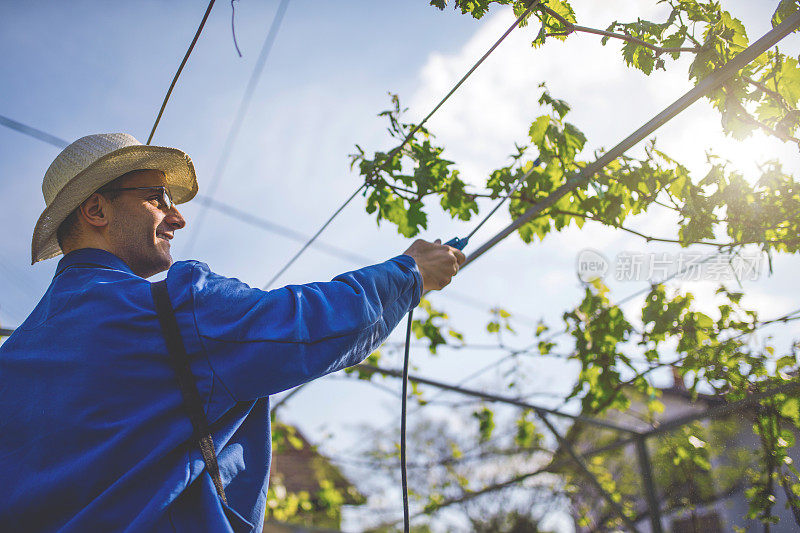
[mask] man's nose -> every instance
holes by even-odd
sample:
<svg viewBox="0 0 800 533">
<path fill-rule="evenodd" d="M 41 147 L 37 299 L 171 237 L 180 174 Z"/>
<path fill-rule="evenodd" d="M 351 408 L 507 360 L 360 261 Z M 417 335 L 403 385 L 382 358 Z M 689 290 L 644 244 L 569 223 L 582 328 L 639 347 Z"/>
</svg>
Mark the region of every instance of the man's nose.
<svg viewBox="0 0 800 533">
<path fill-rule="evenodd" d="M 165 218 L 167 223 L 175 229 L 182 229 L 187 224 L 184 218 L 174 205 L 168 212 Z"/>
</svg>

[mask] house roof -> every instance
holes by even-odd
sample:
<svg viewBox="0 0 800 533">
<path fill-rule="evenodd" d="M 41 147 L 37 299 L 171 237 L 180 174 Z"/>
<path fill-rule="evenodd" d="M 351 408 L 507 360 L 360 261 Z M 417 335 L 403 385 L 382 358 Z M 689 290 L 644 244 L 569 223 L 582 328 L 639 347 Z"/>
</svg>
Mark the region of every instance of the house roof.
<svg viewBox="0 0 800 533">
<path fill-rule="evenodd" d="M 345 505 L 361 505 L 366 503 L 366 499 L 350 481 L 346 479 L 339 469 L 317 451 L 315 446 L 311 445 L 298 429 L 277 421 L 273 426 L 273 432 L 283 432 L 287 434 L 286 442 L 274 448 L 270 472 L 271 479 L 280 481 L 285 487 L 288 492 L 297 493 L 304 491 L 308 493 L 312 498 L 323 489 L 324 479 L 332 482 L 334 488 L 342 493 Z"/>
<path fill-rule="evenodd" d="M 678 385 L 674 385 L 669 387 L 659 388 L 663 395 L 667 395 L 683 399 L 690 403 L 702 402 L 711 405 L 718 405 L 727 402 L 720 396 L 698 393 L 693 396 L 692 393 L 683 386 Z"/>
</svg>

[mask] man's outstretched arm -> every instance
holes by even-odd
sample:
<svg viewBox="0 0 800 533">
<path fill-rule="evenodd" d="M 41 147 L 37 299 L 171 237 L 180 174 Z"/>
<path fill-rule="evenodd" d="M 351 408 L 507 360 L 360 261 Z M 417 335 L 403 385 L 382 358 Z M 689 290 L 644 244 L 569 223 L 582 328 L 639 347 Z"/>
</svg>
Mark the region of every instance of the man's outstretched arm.
<svg viewBox="0 0 800 533">
<path fill-rule="evenodd" d="M 330 282 L 293 285 L 270 291 L 254 289 L 239 281 L 214 274 L 203 263 L 195 263 L 192 282 L 194 315 L 198 336 L 214 371 L 236 400 L 249 400 L 277 393 L 362 361 L 389 335 L 409 309 L 417 305 L 423 291 L 440 289 L 451 281 L 464 257 L 458 250 L 439 244 L 418 240 L 402 255 L 382 263 L 339 275 Z"/>
</svg>

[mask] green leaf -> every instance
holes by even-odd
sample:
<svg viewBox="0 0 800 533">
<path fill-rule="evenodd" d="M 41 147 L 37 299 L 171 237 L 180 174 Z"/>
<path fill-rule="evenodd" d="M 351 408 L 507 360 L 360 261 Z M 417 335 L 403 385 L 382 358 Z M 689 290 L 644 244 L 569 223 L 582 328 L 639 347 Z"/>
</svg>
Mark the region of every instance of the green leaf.
<svg viewBox="0 0 800 533">
<path fill-rule="evenodd" d="M 788 17 L 800 9 L 800 0 L 781 0 L 771 19 L 772 26 L 774 27 L 780 24 Z M 800 29 L 795 29 L 794 32 L 800 31 Z"/>
<path fill-rule="evenodd" d="M 541 443 L 542 435 L 536 431 L 535 423 L 531 419 L 533 414 L 528 410 L 524 410 L 516 422 L 516 433 L 514 437 L 514 443 L 518 446 L 524 448 L 530 448 Z"/>
<path fill-rule="evenodd" d="M 800 423 L 800 400 L 797 398 L 788 398 L 783 404 L 780 408 L 780 412 L 782 416 L 786 417 L 792 420 L 797 424 Z"/>
<path fill-rule="evenodd" d="M 549 330 L 549 328 L 545 323 L 540 321 L 537 326 L 537 327 L 535 331 L 535 336 L 539 336 L 543 333 Z"/>
<path fill-rule="evenodd" d="M 537 145 L 537 146 L 542 144 L 544 140 L 545 134 L 550 123 L 550 119 L 547 115 L 543 115 L 534 120 L 529 130 L 529 135 L 531 142 Z"/>
<path fill-rule="evenodd" d="M 568 21 L 573 23 L 577 22 L 574 11 L 571 6 L 568 2 L 561 0 L 546 0 L 542 3 L 560 15 Z M 554 21 L 556 19 L 550 19 Z"/>
<path fill-rule="evenodd" d="M 448 335 L 454 338 L 463 343 L 464 341 L 464 335 L 461 333 L 452 329 L 448 329 Z"/>
<path fill-rule="evenodd" d="M 714 321 L 708 316 L 702 313 L 698 312 L 694 314 L 697 327 L 708 330 L 708 329 L 712 329 L 714 325 Z"/>
<path fill-rule="evenodd" d="M 627 65 L 632 66 L 642 71 L 647 75 L 651 74 L 655 63 L 655 56 L 652 50 L 637 43 L 627 42 L 623 45 L 622 54 Z"/>
<path fill-rule="evenodd" d="M 582 150 L 587 140 L 584 134 L 576 127 L 570 123 L 565 123 L 563 133 L 567 148 L 564 152 L 564 156 L 571 160 Z"/>
<path fill-rule="evenodd" d="M 421 228 L 427 228 L 427 214 L 422 211 L 422 202 L 413 203 L 406 209 L 403 201 L 398 199 L 398 201 L 391 203 L 386 214 L 386 219 L 398 225 L 398 232 L 406 237 L 412 237 L 418 234 Z"/>
<path fill-rule="evenodd" d="M 485 442 L 489 440 L 495 427 L 493 412 L 489 408 L 484 407 L 472 415 L 479 423 L 479 438 L 481 442 Z"/>
<path fill-rule="evenodd" d="M 743 49 L 747 47 L 749 41 L 747 37 L 745 28 L 740 20 L 731 16 L 727 11 L 722 11 L 720 24 L 724 27 L 723 35 L 732 45 L 739 49 Z"/>
</svg>

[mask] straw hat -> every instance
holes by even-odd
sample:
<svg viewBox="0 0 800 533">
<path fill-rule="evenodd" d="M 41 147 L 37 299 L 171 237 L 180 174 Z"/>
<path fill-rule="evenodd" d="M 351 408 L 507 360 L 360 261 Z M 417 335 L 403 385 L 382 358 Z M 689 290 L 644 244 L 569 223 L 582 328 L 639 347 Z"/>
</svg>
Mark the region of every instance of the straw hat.
<svg viewBox="0 0 800 533">
<path fill-rule="evenodd" d="M 35 226 L 32 242 L 32 264 L 62 254 L 56 238 L 57 229 L 67 216 L 98 189 L 124 174 L 134 170 L 146 169 L 159 170 L 165 173 L 167 186 L 174 202 L 178 204 L 192 200 L 198 189 L 194 167 L 190 157 L 180 149 L 143 145 L 132 136 L 124 133 L 86 135 L 67 146 L 54 160 L 45 174 L 42 185 L 46 207 Z"/>
</svg>

